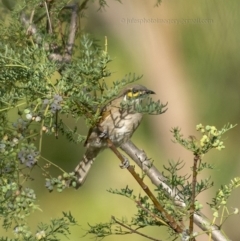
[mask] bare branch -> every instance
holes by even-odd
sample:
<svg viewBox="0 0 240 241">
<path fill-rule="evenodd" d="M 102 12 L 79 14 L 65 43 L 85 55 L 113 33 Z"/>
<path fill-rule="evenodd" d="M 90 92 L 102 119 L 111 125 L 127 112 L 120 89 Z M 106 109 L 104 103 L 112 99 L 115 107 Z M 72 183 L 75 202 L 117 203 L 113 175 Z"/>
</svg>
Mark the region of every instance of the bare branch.
<svg viewBox="0 0 240 241">
<path fill-rule="evenodd" d="M 229 240 L 223 233 L 219 228 L 218 226 L 214 225 L 211 224 L 211 223 L 205 215 L 201 213 L 195 213 L 194 216 L 194 223 L 200 228 L 207 233 L 211 233 L 212 237 L 211 235 L 212 240 L 217 241 L 229 241 Z"/>
<path fill-rule="evenodd" d="M 120 146 L 120 148 L 139 166 L 150 179 L 154 185 L 158 187 L 162 186 L 165 191 L 172 197 L 177 205 L 185 207 L 185 205 L 183 202 L 182 198 L 178 195 L 178 191 L 177 190 L 173 190 L 165 183 L 166 179 L 158 170 L 153 164 L 147 156 L 145 152 L 143 150 L 139 150 L 130 140 L 126 143 Z"/>
<path fill-rule="evenodd" d="M 78 11 L 78 4 L 76 3 L 72 5 L 72 12 L 70 26 L 69 31 L 69 35 L 67 43 L 65 50 L 65 53 L 63 59 L 64 62 L 70 62 L 71 60 L 73 47 L 74 47 L 75 38 L 77 29 Z"/>
</svg>

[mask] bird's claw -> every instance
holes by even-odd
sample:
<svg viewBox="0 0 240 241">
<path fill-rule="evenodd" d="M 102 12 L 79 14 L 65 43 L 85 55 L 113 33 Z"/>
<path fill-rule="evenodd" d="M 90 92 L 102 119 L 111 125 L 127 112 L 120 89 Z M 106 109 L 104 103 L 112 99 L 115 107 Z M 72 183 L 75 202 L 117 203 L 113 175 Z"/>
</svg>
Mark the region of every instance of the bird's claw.
<svg viewBox="0 0 240 241">
<path fill-rule="evenodd" d="M 124 156 L 123 155 L 124 161 L 120 164 L 120 168 L 125 169 L 123 168 L 128 168 L 130 165 L 130 163 L 128 159 Z"/>
</svg>

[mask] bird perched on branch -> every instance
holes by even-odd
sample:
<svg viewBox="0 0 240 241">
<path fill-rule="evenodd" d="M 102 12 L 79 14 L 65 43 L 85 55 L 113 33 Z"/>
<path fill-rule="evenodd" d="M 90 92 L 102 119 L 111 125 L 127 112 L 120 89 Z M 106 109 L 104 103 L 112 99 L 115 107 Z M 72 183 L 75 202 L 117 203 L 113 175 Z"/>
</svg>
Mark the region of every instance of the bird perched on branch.
<svg viewBox="0 0 240 241">
<path fill-rule="evenodd" d="M 123 90 L 120 95 L 115 98 L 106 104 L 102 109 L 101 114 L 101 118 L 96 126 L 90 129 L 86 140 L 84 145 L 87 149 L 82 159 L 79 163 L 75 169 L 75 175 L 77 178 L 77 188 L 83 184 L 90 170 L 92 164 L 99 152 L 107 148 L 107 144 L 106 137 L 110 139 L 115 146 L 118 147 L 129 140 L 139 125 L 142 119 L 143 114 L 136 111 L 137 105 L 141 105 L 142 100 L 146 98 L 150 94 L 155 94 L 154 92 L 141 85 L 134 85 Z"/>
</svg>

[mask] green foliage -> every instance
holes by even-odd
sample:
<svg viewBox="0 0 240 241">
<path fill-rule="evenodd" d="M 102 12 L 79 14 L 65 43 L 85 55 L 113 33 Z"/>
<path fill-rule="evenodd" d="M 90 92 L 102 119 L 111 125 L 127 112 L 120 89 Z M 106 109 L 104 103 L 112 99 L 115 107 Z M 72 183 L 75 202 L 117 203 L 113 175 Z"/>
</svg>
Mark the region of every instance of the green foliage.
<svg viewBox="0 0 240 241">
<path fill-rule="evenodd" d="M 36 200 L 36 195 L 34 191 L 34 190 L 27 188 L 19 190 L 19 188 L 18 184 L 14 183 L 6 184 L 8 183 L 3 183 L 3 180 L 1 180 L 1 197 L 0 202 L 1 200 L 0 216 L 3 221 L 3 226 L 5 229 L 9 229 L 16 221 L 19 222 L 23 222 L 28 215 L 33 211 L 39 207 L 35 204 Z"/>
<path fill-rule="evenodd" d="M 100 8 L 99 6 L 99 8 L 100 10 L 105 8 L 107 5 L 108 7 L 107 2 L 106 0 L 98 0 Z M 156 0 L 155 6 L 157 7 L 161 4 L 162 0 Z M 121 0 L 114 0 L 117 1 L 120 3 L 121 3 Z"/>
<path fill-rule="evenodd" d="M 130 101 L 126 101 L 123 103 L 121 103 L 121 107 L 124 109 L 130 110 L 134 105 L 134 108 L 137 112 L 152 115 L 157 115 L 165 113 L 167 110 L 166 105 L 167 107 L 167 102 L 166 104 L 162 104 L 159 99 L 157 102 L 155 102 L 151 99 L 153 98 L 147 97 L 144 101 L 140 101 L 140 103 L 138 104 L 135 103 Z"/>
<path fill-rule="evenodd" d="M 169 199 L 169 193 L 166 192 L 163 186 L 159 186 L 155 191 L 155 195 L 160 203 L 161 203 L 168 214 L 171 214 L 174 219 L 180 221 L 185 217 L 186 218 L 189 216 L 188 211 L 191 203 L 190 198 L 192 194 L 191 185 L 188 181 L 189 177 L 179 175 L 178 172 L 183 168 L 182 162 L 179 161 L 176 163 L 171 162 L 169 162 L 169 167 L 165 166 L 165 170 L 169 173 L 169 175 L 165 175 L 166 179 L 166 184 L 174 190 L 176 190 L 175 196 Z M 148 197 L 148 196 L 137 195 L 128 187 L 120 190 L 116 190 L 110 189 L 109 192 L 115 194 L 121 195 L 126 197 L 133 201 L 136 205 L 137 213 L 131 218 L 131 222 L 124 218 L 121 219 L 121 223 L 128 227 L 129 229 L 134 230 L 150 226 L 162 226 L 167 227 L 167 231 L 171 233 L 171 238 L 175 237 L 175 235 L 171 229 L 167 224 L 166 217 L 162 213 L 158 211 L 154 205 Z M 203 191 L 212 186 L 207 179 L 205 180 L 199 181 L 197 192 L 199 193 Z M 180 197 L 182 202 L 185 203 L 185 207 L 180 208 L 176 205 L 175 200 L 176 196 Z M 196 200 L 195 204 L 196 210 L 200 211 L 202 209 L 202 205 Z M 129 234 L 130 232 L 123 229 L 116 229 L 123 234 Z M 116 227 L 117 223 L 111 221 L 108 225 Z M 98 230 L 100 234 L 100 229 L 104 234 L 104 229 L 102 230 L 98 227 L 101 227 L 101 224 L 97 224 Z M 92 233 L 96 226 L 91 226 L 89 231 Z"/>
<path fill-rule="evenodd" d="M 99 9 L 105 8 L 107 5 L 108 7 L 107 2 L 106 0 L 105 0 L 98 0 L 99 4 Z M 121 3 L 121 0 L 114 0 L 117 1 L 120 3 Z"/>
<path fill-rule="evenodd" d="M 61 240 L 60 235 L 69 236 L 70 232 L 69 228 L 77 223 L 70 213 L 63 213 L 63 217 L 51 220 L 48 224 L 40 223 L 34 233 L 27 224 L 27 217 L 34 211 L 39 208 L 36 201 L 37 195 L 34 190 L 28 187 L 27 180 L 33 180 L 32 172 L 35 168 L 45 176 L 45 186 L 50 191 L 56 190 L 61 193 L 67 187 L 76 185 L 74 173 L 68 173 L 55 163 L 45 158 L 42 153 L 43 135 L 54 135 L 57 139 L 60 133 L 73 143 L 83 143 L 86 137 L 79 132 L 76 126 L 67 126 L 66 117 L 72 118 L 76 124 L 79 119 L 84 119 L 87 127 L 95 126 L 101 117 L 101 109 L 110 100 L 116 97 L 123 87 L 138 80 L 142 77 L 134 74 L 128 74 L 120 80 L 105 81 L 112 76 L 108 67 L 111 59 L 106 49 L 102 49 L 90 35 L 79 31 L 79 36 L 72 45 L 77 46 L 80 51 L 71 55 L 71 62 L 54 61 L 50 56 L 57 53 L 61 55 L 65 54 L 70 25 L 70 14 L 65 7 L 69 1 L 48 1 L 53 31 L 46 27 L 46 10 L 41 0 L 26 0 L 15 2 L 2 1 L 12 14 L 7 26 L 2 18 L 0 25 L 1 42 L 0 47 L 0 190 L 0 217 L 4 230 L 13 229 L 16 238 L 12 239 L 1 237 L 0 240 Z M 101 238 L 114 234 L 124 234 L 137 233 L 143 236 L 138 230 L 148 226 L 162 226 L 167 227 L 172 239 L 175 235 L 167 222 L 166 216 L 157 209 L 146 195 L 135 195 L 133 191 L 127 187 L 119 191 L 110 189 L 109 192 L 127 197 L 136 204 L 137 213 L 130 221 L 125 218 L 119 219 L 112 217 L 110 222 L 90 226 L 89 233 Z M 171 198 L 161 184 L 155 191 L 156 199 L 177 222 L 189 217 L 189 212 L 193 192 L 196 196 L 213 185 L 209 178 L 196 180 L 196 185 L 194 191 L 188 174 L 178 175 L 184 165 L 182 161 L 175 162 L 169 162 L 169 166 L 165 168 L 166 184 L 176 193 Z M 222 135 L 235 126 L 228 124 L 219 131 L 213 126 L 204 126 L 200 124 L 195 128 L 203 134 L 199 141 L 194 137 L 184 138 L 177 127 L 172 130 L 175 140 L 196 156 L 202 156 L 212 149 L 221 150 L 225 148 L 223 144 Z M 234 188 L 239 187 L 239 179 L 234 179 L 230 185 L 221 187 L 210 205 L 214 213 L 215 218 L 219 216 L 220 209 L 226 210 L 226 202 Z M 162 114 L 167 110 L 166 105 L 148 98 L 145 102 L 135 106 L 138 112 L 150 114 Z M 211 164 L 201 161 L 196 169 L 198 174 L 206 169 L 212 169 Z M 58 177 L 53 177 L 49 170 L 50 165 L 60 169 L 61 173 Z M 194 199 L 195 211 L 201 211 L 202 204 Z M 175 197 L 186 205 L 180 209 L 175 202 Z M 98 0 L 100 8 L 107 6 L 107 0 Z M 79 14 L 86 8 L 87 0 L 80 5 Z M 131 108 L 133 103 L 124 103 L 121 108 Z M 162 1 L 157 0 L 156 6 Z"/>
<path fill-rule="evenodd" d="M 181 161 L 173 162 L 175 161 L 168 161 L 168 166 L 164 166 L 164 168 L 167 172 L 163 174 L 166 178 L 166 182 L 171 189 L 176 191 L 175 192 L 175 196 L 174 197 L 175 199 L 178 195 L 188 208 L 189 208 L 191 202 L 190 198 L 192 194 L 192 184 L 190 179 L 191 175 L 190 174 L 180 175 L 179 172 L 184 168 L 185 164 Z M 202 192 L 212 187 L 214 182 L 210 181 L 210 177 L 207 178 L 198 180 L 196 184 L 196 196 L 200 194 Z M 164 188 L 161 186 L 159 186 L 159 200 L 163 200 L 165 202 L 169 202 L 169 197 L 168 193 L 164 192 Z M 207 169 L 212 169 L 212 165 L 202 162 L 199 166 L 198 171 L 199 173 Z M 176 208 L 175 204 L 167 204 L 171 206 L 168 206 L 173 210 L 169 210 L 170 212 L 174 212 L 173 211 L 177 213 L 177 210 L 174 211 L 174 206 L 176 210 Z"/>
<path fill-rule="evenodd" d="M 92 234 L 96 237 L 100 239 L 107 236 L 119 234 L 124 235 L 129 234 L 136 233 L 142 236 L 144 236 L 153 240 L 158 240 L 151 237 L 145 235 L 139 231 L 141 229 L 145 227 L 152 226 L 167 226 L 161 214 L 156 209 L 147 196 L 135 195 L 132 189 L 131 190 L 128 186 L 120 190 L 114 190 L 112 189 L 108 190 L 110 193 L 119 195 L 124 196 L 128 198 L 136 204 L 137 212 L 129 221 L 127 218 L 116 219 L 113 215 L 110 222 L 95 224 L 97 225 L 89 225 L 89 229 L 87 234 Z M 172 236 L 175 236 L 169 228 L 168 230 Z"/>
<path fill-rule="evenodd" d="M 76 175 L 75 177 L 74 172 L 68 173 L 64 172 L 63 175 L 59 175 L 58 178 L 53 177 L 47 178 L 46 179 L 45 186 L 50 192 L 54 190 L 54 188 L 55 186 L 58 192 L 62 192 L 65 188 L 69 187 L 69 182 L 74 188 L 76 185 Z"/>
<path fill-rule="evenodd" d="M 71 226 L 76 226 L 77 224 L 76 220 L 73 218 L 70 212 L 69 213 L 63 212 L 63 217 L 50 220 L 50 224 L 40 223 L 34 233 L 30 231 L 27 225 L 19 225 L 15 226 L 14 231 L 16 238 L 11 239 L 2 237 L 0 239 L 2 241 L 15 241 L 19 240 L 30 241 L 47 240 L 52 241 L 60 241 L 62 236 L 68 237 L 71 234 L 70 229 Z"/>
<path fill-rule="evenodd" d="M 218 211 L 221 205 L 226 205 L 227 200 L 230 196 L 233 190 L 239 187 L 240 185 L 240 178 L 234 178 L 229 185 L 220 186 L 222 187 L 217 191 L 216 196 L 213 200 L 212 204 L 210 204 L 211 208 L 216 208 Z"/>
<path fill-rule="evenodd" d="M 1 21 L 0 33 L 2 37 L 0 45 L 0 173 L 0 200 L 1 204 L 0 215 L 3 227 L 7 229 L 17 226 L 14 231 L 18 238 L 29 240 L 58 240 L 55 236 L 61 229 L 64 236 L 70 223 L 64 223 L 66 219 L 52 221 L 51 225 L 40 225 L 35 238 L 29 230 L 26 217 L 38 208 L 35 191 L 28 187 L 27 180 L 33 180 L 32 171 L 36 169 L 46 177 L 45 187 L 50 191 L 56 190 L 60 193 L 67 187 L 76 185 L 74 173 L 68 173 L 55 163 L 45 158 L 42 153 L 43 135 L 54 135 L 57 139 L 60 133 L 73 143 L 83 143 L 86 137 L 77 130 L 77 122 L 80 118 L 84 119 L 87 127 L 93 127 L 99 120 L 102 107 L 110 100 L 118 95 L 120 90 L 127 85 L 136 81 L 143 77 L 132 74 L 128 74 L 120 80 L 108 81 L 112 84 L 107 84 L 106 78 L 111 77 L 111 72 L 108 67 L 111 59 L 106 50 L 101 48 L 93 38 L 88 34 L 81 32 L 74 43 L 80 51 L 71 55 L 71 63 L 55 61 L 49 56 L 57 54 L 65 55 L 70 25 L 70 11 L 65 7 L 69 1 L 52 1 L 47 3 L 50 12 L 53 32 L 46 25 L 46 12 L 45 3 L 38 0 L 27 0 L 14 3 L 3 2 L 11 12 L 11 17 L 8 25 Z M 161 112 L 162 106 L 159 102 L 154 103 L 151 99 L 144 108 L 144 112 L 157 114 Z M 63 172 L 57 177 L 53 177 L 49 170 L 53 166 Z M 66 117 L 72 118 L 76 126 L 67 126 Z M 100 8 L 106 6 L 106 1 L 99 1 Z M 86 6 L 79 5 L 79 12 L 83 11 Z M 70 10 L 74 5 L 69 5 Z"/>
<path fill-rule="evenodd" d="M 231 195 L 233 190 L 239 187 L 240 187 L 240 178 L 238 177 L 236 178 L 234 178 L 229 185 L 227 185 L 221 186 L 221 187 L 217 192 L 215 197 L 213 198 L 212 203 L 208 203 L 211 208 L 213 212 L 214 221 L 215 223 L 216 218 L 221 218 L 220 222 L 220 226 L 230 215 L 234 214 L 238 214 L 238 208 L 235 208 L 233 212 L 234 213 L 229 213 L 229 211 L 227 207 L 227 201 Z"/>
<path fill-rule="evenodd" d="M 199 142 L 194 136 L 189 136 L 189 138 L 183 138 L 183 136 L 180 132 L 180 128 L 173 128 L 172 131 L 175 140 L 174 141 L 180 144 L 186 148 L 186 149 L 191 151 L 196 155 L 200 155 L 198 156 L 205 154 L 212 149 L 222 150 L 226 147 L 223 144 L 222 135 L 228 131 L 229 130 L 235 127 L 237 125 L 228 124 L 221 129 L 222 130 L 217 130 L 215 126 L 211 126 L 207 125 L 205 128 L 201 123 L 196 126 L 196 130 L 201 132 L 203 136 L 201 138 Z"/>
</svg>

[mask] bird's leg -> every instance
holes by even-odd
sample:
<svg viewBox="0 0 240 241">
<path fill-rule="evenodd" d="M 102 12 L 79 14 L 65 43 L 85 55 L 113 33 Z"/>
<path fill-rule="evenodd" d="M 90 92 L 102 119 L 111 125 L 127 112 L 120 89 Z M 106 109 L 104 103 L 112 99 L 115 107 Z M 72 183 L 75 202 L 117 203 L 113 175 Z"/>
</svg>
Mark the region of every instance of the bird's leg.
<svg viewBox="0 0 240 241">
<path fill-rule="evenodd" d="M 120 165 L 119 164 L 120 168 L 125 169 L 123 168 L 128 168 L 130 166 L 130 162 L 129 162 L 128 158 L 123 155 L 121 156 L 125 159 L 124 160 Z"/>
<path fill-rule="evenodd" d="M 108 145 L 112 150 L 115 149 L 114 153 L 116 154 L 115 150 L 116 151 L 118 152 L 116 148 L 116 146 L 114 146 L 114 144 L 110 138 L 109 137 L 107 130 L 102 130 L 104 131 L 101 131 L 98 137 L 100 138 L 98 139 L 106 139 L 108 143 Z M 122 154 L 123 159 L 124 159 L 120 165 L 119 164 L 120 168 L 124 169 L 122 168 L 128 168 L 130 165 L 130 163 L 128 159 L 123 155 Z M 119 154 L 121 155 L 120 152 Z"/>
<path fill-rule="evenodd" d="M 105 131 L 101 131 L 100 135 L 99 133 L 99 137 L 100 139 L 104 139 L 108 138 L 108 134 L 107 130 L 103 130 Z"/>
</svg>

